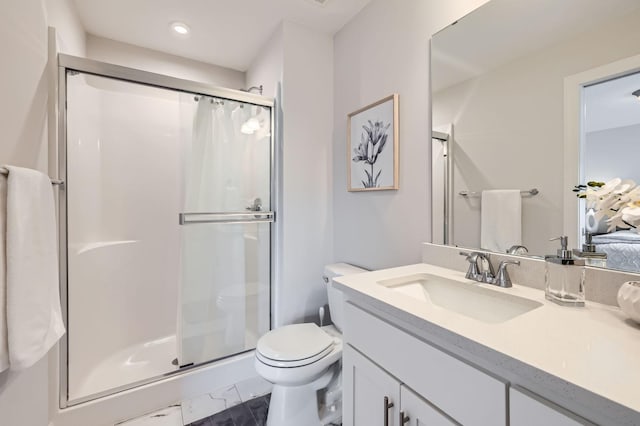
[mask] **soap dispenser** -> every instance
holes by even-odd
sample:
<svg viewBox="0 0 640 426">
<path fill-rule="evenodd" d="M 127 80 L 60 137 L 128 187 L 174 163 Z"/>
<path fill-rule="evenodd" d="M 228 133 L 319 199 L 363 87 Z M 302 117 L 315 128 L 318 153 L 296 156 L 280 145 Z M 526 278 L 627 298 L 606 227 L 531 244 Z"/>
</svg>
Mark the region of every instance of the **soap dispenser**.
<svg viewBox="0 0 640 426">
<path fill-rule="evenodd" d="M 568 249 L 568 236 L 560 236 L 549 241 L 560 240 L 561 248 L 557 250 L 557 254 L 545 256 L 545 266 L 546 270 L 545 279 L 545 297 L 549 300 L 564 306 L 584 306 L 585 302 L 585 295 L 584 286 L 585 276 L 584 259 L 577 259 L 573 257 L 572 251 Z"/>
<path fill-rule="evenodd" d="M 589 232 L 585 232 L 585 242 L 582 246 L 582 250 L 574 249 L 573 250 L 574 255 L 581 258 L 584 258 L 586 265 L 591 266 L 602 267 L 606 267 L 607 255 L 606 253 L 596 251 L 596 245 L 592 243 L 592 234 Z"/>
</svg>

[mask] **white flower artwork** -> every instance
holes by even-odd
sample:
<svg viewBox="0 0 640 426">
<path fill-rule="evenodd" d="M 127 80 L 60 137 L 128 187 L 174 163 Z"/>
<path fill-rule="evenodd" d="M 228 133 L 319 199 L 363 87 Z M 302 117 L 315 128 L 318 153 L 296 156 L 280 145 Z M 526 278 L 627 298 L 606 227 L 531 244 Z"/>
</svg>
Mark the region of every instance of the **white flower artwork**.
<svg viewBox="0 0 640 426">
<path fill-rule="evenodd" d="M 388 190 L 398 188 L 398 114 L 397 107 L 398 95 L 394 94 L 381 100 L 349 114 L 349 125 L 347 151 L 348 177 L 348 191 Z"/>
</svg>

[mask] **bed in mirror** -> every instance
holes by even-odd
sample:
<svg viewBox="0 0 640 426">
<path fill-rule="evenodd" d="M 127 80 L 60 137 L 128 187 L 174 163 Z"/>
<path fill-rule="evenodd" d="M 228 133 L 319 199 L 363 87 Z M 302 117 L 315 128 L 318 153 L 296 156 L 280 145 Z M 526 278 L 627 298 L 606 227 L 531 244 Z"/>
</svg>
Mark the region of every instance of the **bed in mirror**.
<svg viewBox="0 0 640 426">
<path fill-rule="evenodd" d="M 571 247 L 582 250 L 586 238 L 591 238 L 596 250 L 607 254 L 606 267 L 640 272 L 640 236 L 632 221 L 608 221 L 616 212 L 604 215 L 583 199 L 574 190 L 577 185 L 614 180 L 640 182 L 640 99 L 633 93 L 640 90 L 640 3 L 636 0 L 492 0 L 433 36 L 431 50 L 433 148 L 432 152 L 433 242 L 538 256 L 555 253 L 558 244 L 549 239 L 568 234 Z"/>
</svg>

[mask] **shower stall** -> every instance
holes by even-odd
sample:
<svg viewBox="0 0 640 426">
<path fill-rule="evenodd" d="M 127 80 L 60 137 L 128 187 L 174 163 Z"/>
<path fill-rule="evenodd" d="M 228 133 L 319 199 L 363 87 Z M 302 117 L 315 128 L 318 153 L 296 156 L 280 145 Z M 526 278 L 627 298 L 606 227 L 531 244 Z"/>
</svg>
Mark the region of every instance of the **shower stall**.
<svg viewBox="0 0 640 426">
<path fill-rule="evenodd" d="M 246 92 L 211 87 L 192 82 L 60 54 L 59 82 L 60 104 L 59 172 L 66 185 L 60 195 L 60 249 L 63 305 L 68 333 L 61 350 L 61 406 L 69 406 L 166 378 L 255 348 L 258 337 L 270 329 L 270 294 L 272 274 L 273 179 L 274 171 L 273 100 Z"/>
</svg>

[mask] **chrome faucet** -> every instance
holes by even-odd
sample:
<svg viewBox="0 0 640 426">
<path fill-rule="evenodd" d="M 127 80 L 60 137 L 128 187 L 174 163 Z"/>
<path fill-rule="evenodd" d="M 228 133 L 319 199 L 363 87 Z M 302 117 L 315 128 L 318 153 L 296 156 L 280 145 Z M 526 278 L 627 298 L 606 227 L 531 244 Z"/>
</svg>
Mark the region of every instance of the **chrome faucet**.
<svg viewBox="0 0 640 426">
<path fill-rule="evenodd" d="M 469 279 L 480 282 L 484 282 L 484 277 L 489 276 L 494 277 L 494 271 L 489 259 L 489 255 L 484 253 L 478 252 L 474 252 L 468 253 L 464 252 L 460 252 L 460 255 L 465 256 L 467 261 L 469 262 L 469 268 L 465 276 L 468 280 Z M 488 266 L 488 270 L 485 270 L 484 265 L 485 261 Z"/>
<path fill-rule="evenodd" d="M 505 288 L 512 287 L 512 283 L 507 269 L 508 265 L 520 265 L 520 261 L 510 260 L 504 260 L 500 262 L 497 274 L 495 273 L 489 258 L 489 254 L 478 252 L 460 252 L 460 255 L 464 255 L 469 263 L 469 267 L 465 276 L 467 278 L 475 281 L 499 286 Z M 484 265 L 485 261 L 488 266 L 486 271 Z M 477 263 L 479 259 L 481 262 Z"/>
</svg>

